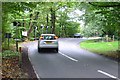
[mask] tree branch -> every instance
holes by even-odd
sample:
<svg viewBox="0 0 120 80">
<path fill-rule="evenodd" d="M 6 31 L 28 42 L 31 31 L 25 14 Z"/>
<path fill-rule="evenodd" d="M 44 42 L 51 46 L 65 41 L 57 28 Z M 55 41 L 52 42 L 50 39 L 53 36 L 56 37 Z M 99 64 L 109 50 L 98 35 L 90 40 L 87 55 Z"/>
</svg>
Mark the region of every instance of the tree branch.
<svg viewBox="0 0 120 80">
<path fill-rule="evenodd" d="M 116 4 L 115 4 L 109 5 L 111 4 L 107 5 L 109 4 L 105 5 L 101 5 L 95 4 L 93 2 L 89 2 L 90 5 L 98 7 L 120 7 L 120 3 Z"/>
</svg>

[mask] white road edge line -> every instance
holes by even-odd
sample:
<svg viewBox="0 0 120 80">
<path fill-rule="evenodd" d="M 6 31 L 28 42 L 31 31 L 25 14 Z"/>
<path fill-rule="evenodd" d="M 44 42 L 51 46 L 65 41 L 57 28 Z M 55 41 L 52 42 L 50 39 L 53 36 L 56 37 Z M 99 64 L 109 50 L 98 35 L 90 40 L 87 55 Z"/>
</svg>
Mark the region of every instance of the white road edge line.
<svg viewBox="0 0 120 80">
<path fill-rule="evenodd" d="M 40 78 L 35 69 L 35 68 L 32 63 L 31 63 L 33 68 L 34 71 L 36 75 L 38 80 L 40 80 Z M 29 62 L 30 61 L 31 62 L 31 59 L 30 58 L 28 53 Z M 29 53 L 29 49 L 28 52 Z"/>
<path fill-rule="evenodd" d="M 59 51 L 59 55 L 60 54 L 64 56 L 73 61 L 77 62 L 79 61 L 67 55 L 62 53 L 62 52 Z"/>
<path fill-rule="evenodd" d="M 32 66 L 37 77 L 37 79 L 41 79 L 40 78 L 37 73 L 34 66 L 33 67 L 33 63 Z M 31 63 L 31 59 L 29 57 L 29 59 Z"/>
<path fill-rule="evenodd" d="M 98 70 L 98 72 L 103 74 L 111 78 L 113 78 L 119 80 L 120 80 L 120 79 L 108 73 L 101 70 Z"/>
</svg>

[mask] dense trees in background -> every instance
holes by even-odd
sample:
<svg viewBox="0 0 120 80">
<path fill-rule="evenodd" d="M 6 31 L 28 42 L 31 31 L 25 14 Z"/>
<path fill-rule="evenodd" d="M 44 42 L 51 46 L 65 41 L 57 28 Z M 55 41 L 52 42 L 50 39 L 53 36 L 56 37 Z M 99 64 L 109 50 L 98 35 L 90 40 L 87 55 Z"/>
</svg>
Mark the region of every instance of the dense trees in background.
<svg viewBox="0 0 120 80">
<path fill-rule="evenodd" d="M 5 2 L 2 4 L 3 18 L 3 36 L 4 34 L 4 33 L 9 32 L 16 33 L 20 35 L 16 35 L 17 38 L 21 38 L 21 31 L 26 30 L 27 30 L 28 34 L 28 37 L 33 36 L 35 37 L 35 33 L 34 35 L 35 32 L 37 37 L 38 35 L 36 34 L 47 33 L 54 33 L 60 36 L 57 31 L 60 31 L 56 29 L 60 29 L 62 32 L 61 36 L 64 35 L 63 37 L 65 37 L 67 35 L 69 36 L 67 29 L 69 27 L 75 27 L 73 26 L 79 23 L 75 22 L 69 22 L 66 20 L 70 20 L 69 16 L 67 15 L 71 12 L 70 11 L 74 10 L 75 6 L 76 3 L 72 3 L 66 2 L 67 3 L 59 2 L 39 2 L 37 3 L 17 2 L 8 3 L 10 2 Z M 11 26 L 9 25 L 13 22 L 18 22 L 21 24 L 17 24 L 17 28 L 14 28 L 15 29 L 20 29 L 16 31 L 12 29 L 12 24 Z M 77 27 L 76 29 L 76 31 L 79 26 L 80 25 L 75 26 Z M 63 11 L 61 10 L 66 9 Z M 15 35 L 14 33 L 13 36 Z M 76 32 L 75 30 L 74 32 Z M 73 32 L 72 34 L 74 34 Z M 4 40 L 4 37 L 3 38 Z"/>
<path fill-rule="evenodd" d="M 114 35 L 117 39 L 120 33 L 120 3 L 118 2 L 79 2 L 81 3 L 75 2 L 3 2 L 2 5 L 2 36 L 3 42 L 5 41 L 4 34 L 8 32 L 12 33 L 12 37 L 15 38 L 22 38 L 22 31 L 27 31 L 27 38 L 35 37 L 33 38 L 40 37 L 38 36 L 42 33 L 54 33 L 61 37 L 68 37 L 73 36 L 74 33 L 81 33 L 85 36 L 89 36 L 87 37 L 94 36 L 103 36 L 107 35 L 111 37 Z M 70 16 L 70 14 L 75 12 L 77 9 L 83 13 L 80 13 L 74 14 Z M 84 25 L 81 26 L 81 24 L 77 22 L 82 21 L 83 21 Z M 17 26 L 13 26 L 13 24 L 15 25 Z"/>
<path fill-rule="evenodd" d="M 23 25 L 25 21 L 24 20 L 25 14 L 24 16 L 24 11 L 29 8 L 34 8 L 36 5 L 33 3 L 28 3 L 30 4 L 22 2 L 21 3 L 19 2 L 20 3 L 14 2 L 3 2 L 2 5 L 2 29 L 3 37 L 2 38 L 4 42 L 4 37 L 5 33 L 9 33 L 7 32 L 13 33 L 13 37 L 16 33 L 14 35 L 15 30 L 17 33 L 18 31 L 19 33 L 19 26 L 24 27 L 24 25 Z M 18 28 L 17 28 L 16 28 L 12 25 L 10 24 L 13 23 L 17 26 L 18 26 Z M 16 37 L 19 37 L 21 35 L 16 35 Z M 17 24 L 18 21 L 20 24 Z M 18 29 L 17 32 L 16 29 L 17 29 Z"/>
<path fill-rule="evenodd" d="M 79 8 L 84 9 L 85 9 L 85 13 L 83 17 L 82 15 L 82 18 L 85 22 L 86 28 L 85 26 L 85 30 L 88 30 L 83 32 L 87 35 L 88 33 L 88 36 L 96 34 L 95 35 L 103 36 L 108 35 L 110 37 L 112 37 L 114 34 L 117 38 L 119 36 L 120 26 L 120 3 L 118 2 L 90 2 L 88 3 L 81 3 L 81 7 Z"/>
</svg>

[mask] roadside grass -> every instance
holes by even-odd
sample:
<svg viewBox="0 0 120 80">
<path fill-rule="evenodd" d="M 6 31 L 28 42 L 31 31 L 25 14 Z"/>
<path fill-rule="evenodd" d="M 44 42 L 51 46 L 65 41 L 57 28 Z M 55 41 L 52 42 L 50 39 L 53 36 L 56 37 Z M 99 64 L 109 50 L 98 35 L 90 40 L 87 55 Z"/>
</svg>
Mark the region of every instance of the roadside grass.
<svg viewBox="0 0 120 80">
<path fill-rule="evenodd" d="M 15 57 L 19 57 L 20 55 L 20 53 L 16 51 L 16 45 L 13 41 L 9 41 L 12 43 L 9 44 L 9 48 L 8 45 L 8 43 L 6 42 L 2 43 L 2 53 L 1 51 L 0 56 L 2 56 L 2 58 L 6 58 Z M 11 38 L 11 40 L 12 40 L 12 39 Z"/>
<path fill-rule="evenodd" d="M 10 50 L 7 50 L 3 51 L 0 55 L 1 56 L 4 58 L 9 57 L 19 57 L 20 55 L 20 53 L 19 52 L 15 52 Z"/>
<path fill-rule="evenodd" d="M 118 51 L 117 53 L 118 47 L 118 41 L 110 42 L 104 42 L 100 41 L 96 42 L 96 40 L 86 40 L 88 41 L 84 41 L 80 43 L 80 47 L 84 49 L 88 50 L 95 53 L 106 56 L 111 58 L 118 59 Z"/>
</svg>

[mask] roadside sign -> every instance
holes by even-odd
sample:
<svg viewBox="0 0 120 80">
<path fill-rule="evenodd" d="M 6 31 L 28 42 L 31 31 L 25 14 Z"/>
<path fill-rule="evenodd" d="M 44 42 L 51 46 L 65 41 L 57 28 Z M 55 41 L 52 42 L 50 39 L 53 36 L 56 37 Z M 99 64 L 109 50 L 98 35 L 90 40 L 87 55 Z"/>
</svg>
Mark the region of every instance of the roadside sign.
<svg viewBox="0 0 120 80">
<path fill-rule="evenodd" d="M 27 31 L 22 31 L 22 36 L 27 36 Z"/>
<path fill-rule="evenodd" d="M 11 33 L 5 33 L 5 38 L 11 38 Z"/>
<path fill-rule="evenodd" d="M 11 33 L 5 33 L 5 38 L 8 38 L 8 49 L 9 47 L 9 41 L 10 43 L 9 39 L 11 38 Z"/>
</svg>

